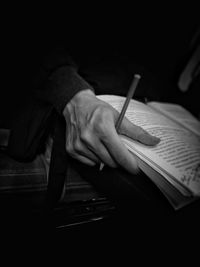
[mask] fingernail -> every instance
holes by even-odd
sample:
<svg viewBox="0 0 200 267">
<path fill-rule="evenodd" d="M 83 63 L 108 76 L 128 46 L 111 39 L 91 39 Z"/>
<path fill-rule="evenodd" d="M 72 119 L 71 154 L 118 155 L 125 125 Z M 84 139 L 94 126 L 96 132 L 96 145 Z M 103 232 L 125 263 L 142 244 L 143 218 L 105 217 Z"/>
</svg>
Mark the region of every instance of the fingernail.
<svg viewBox="0 0 200 267">
<path fill-rule="evenodd" d="M 160 138 L 159 138 L 155 136 L 153 137 L 156 143 L 159 143 L 160 142 Z"/>
</svg>

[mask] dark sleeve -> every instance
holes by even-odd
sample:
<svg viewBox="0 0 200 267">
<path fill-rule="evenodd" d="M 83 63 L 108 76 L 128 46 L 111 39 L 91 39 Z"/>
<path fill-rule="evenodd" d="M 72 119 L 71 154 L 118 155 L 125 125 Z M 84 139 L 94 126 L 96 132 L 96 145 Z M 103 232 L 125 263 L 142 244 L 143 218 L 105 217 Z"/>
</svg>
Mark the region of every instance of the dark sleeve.
<svg viewBox="0 0 200 267">
<path fill-rule="evenodd" d="M 79 66 L 68 53 L 63 45 L 57 45 L 56 47 L 51 49 L 44 57 L 41 62 L 38 72 L 34 79 L 34 89 L 36 96 L 45 101 L 51 104 L 56 108 L 59 113 L 63 113 L 62 112 L 65 106 L 76 93 L 80 91 L 85 89 L 89 89 L 94 90 L 92 86 L 78 73 Z"/>
</svg>

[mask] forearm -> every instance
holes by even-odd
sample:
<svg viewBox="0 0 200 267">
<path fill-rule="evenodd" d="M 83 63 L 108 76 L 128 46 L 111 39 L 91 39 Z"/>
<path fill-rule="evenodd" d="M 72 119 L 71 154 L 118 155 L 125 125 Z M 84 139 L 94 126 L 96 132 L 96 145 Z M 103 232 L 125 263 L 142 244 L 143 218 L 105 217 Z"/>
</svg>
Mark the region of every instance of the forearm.
<svg viewBox="0 0 200 267">
<path fill-rule="evenodd" d="M 62 112 L 66 104 L 72 99 L 74 95 L 83 90 L 84 90 L 88 89 L 93 90 L 93 89 L 88 82 L 83 79 L 73 67 L 69 66 L 63 66 L 55 71 L 50 75 L 48 77 L 44 84 L 42 89 L 38 92 L 40 98 L 44 99 L 46 101 L 54 106 L 59 113 L 63 113 Z"/>
<path fill-rule="evenodd" d="M 62 112 L 65 106 L 73 97 L 77 93 L 82 90 L 89 89 L 93 90 L 92 86 L 79 75 L 78 72 L 79 67 L 78 65 L 65 50 L 64 47 L 58 47 L 49 55 L 45 57 L 40 66 L 39 71 L 35 78 L 34 85 L 34 90 L 37 97 L 50 104 L 54 106 L 59 113 L 63 113 Z"/>
</svg>

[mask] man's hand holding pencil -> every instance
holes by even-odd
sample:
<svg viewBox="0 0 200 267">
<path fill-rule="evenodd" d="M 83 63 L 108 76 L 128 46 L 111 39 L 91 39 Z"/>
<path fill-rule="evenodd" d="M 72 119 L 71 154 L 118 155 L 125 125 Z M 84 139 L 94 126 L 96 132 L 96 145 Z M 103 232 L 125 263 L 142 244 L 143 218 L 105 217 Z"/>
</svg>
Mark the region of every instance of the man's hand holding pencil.
<svg viewBox="0 0 200 267">
<path fill-rule="evenodd" d="M 147 145 L 154 145 L 158 143 L 159 139 L 151 135 L 140 127 L 133 124 L 124 116 L 129 102 L 133 95 L 137 86 L 140 76 L 136 74 L 132 83 L 122 110 L 120 114 L 110 105 L 98 99 L 92 91 L 88 89 L 82 91 L 76 94 L 66 106 L 63 112 L 66 122 L 66 149 L 68 154 L 72 157 L 88 165 L 93 166 L 100 163 L 100 169 L 103 169 L 104 164 L 114 168 L 120 165 L 121 166 L 128 171 L 135 174 L 139 171 L 139 170 L 136 158 L 131 154 L 122 142 L 118 134 L 119 133 L 126 135 L 135 140 L 137 140 Z"/>
</svg>

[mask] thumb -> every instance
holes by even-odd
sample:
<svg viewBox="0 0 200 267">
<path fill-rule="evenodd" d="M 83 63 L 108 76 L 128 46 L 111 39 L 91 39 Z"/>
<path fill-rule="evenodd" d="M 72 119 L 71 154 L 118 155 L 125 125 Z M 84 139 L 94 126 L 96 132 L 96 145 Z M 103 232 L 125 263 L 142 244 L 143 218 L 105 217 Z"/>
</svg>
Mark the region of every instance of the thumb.
<svg viewBox="0 0 200 267">
<path fill-rule="evenodd" d="M 132 123 L 126 118 L 124 118 L 120 128 L 119 131 L 119 133 L 129 137 L 142 143 L 146 145 L 154 146 L 160 142 L 160 139 L 157 137 L 150 134 L 145 130 L 143 128 Z"/>
</svg>

